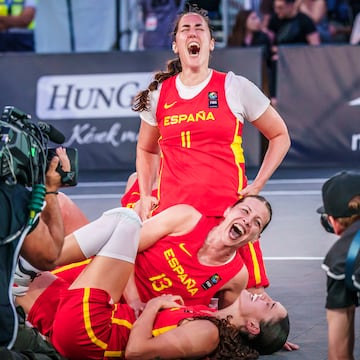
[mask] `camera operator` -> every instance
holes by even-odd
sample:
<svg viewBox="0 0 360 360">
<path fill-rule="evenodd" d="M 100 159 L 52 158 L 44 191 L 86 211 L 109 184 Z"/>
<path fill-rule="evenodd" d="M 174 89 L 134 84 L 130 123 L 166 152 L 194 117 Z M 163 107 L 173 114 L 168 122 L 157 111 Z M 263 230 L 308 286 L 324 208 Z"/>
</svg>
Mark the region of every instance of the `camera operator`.
<svg viewBox="0 0 360 360">
<path fill-rule="evenodd" d="M 55 267 L 55 263 L 62 249 L 64 238 L 64 227 L 59 202 L 57 196 L 59 187 L 64 186 L 64 180 L 73 181 L 76 177 L 65 148 L 60 147 L 55 150 L 55 156 L 49 158 L 48 140 L 62 144 L 64 136 L 49 125 L 31 122 L 31 116 L 11 106 L 5 107 L 0 119 L 0 206 L 1 210 L 0 223 L 0 356 L 1 360 L 14 359 L 63 359 L 48 342 L 43 339 L 36 330 L 25 325 L 25 319 L 15 306 L 13 296 L 21 294 L 21 280 L 29 282 L 32 277 L 28 269 L 50 270 Z M 14 279 L 19 280 L 20 275 L 20 286 L 14 286 Z M 22 263 L 27 266 L 22 267 Z"/>
<path fill-rule="evenodd" d="M 327 284 L 326 311 L 328 327 L 328 360 L 334 360 L 343 359 L 354 360 L 354 346 L 355 338 L 354 331 L 355 309 L 359 306 L 360 292 L 360 253 L 359 249 L 360 243 L 360 173 L 344 171 L 335 175 L 325 182 L 322 189 L 323 206 L 316 211 L 321 214 L 321 222 L 326 231 L 334 233 L 340 237 L 334 244 L 326 255 L 322 267 L 327 272 Z"/>
<path fill-rule="evenodd" d="M 62 185 L 60 174 L 56 170 L 60 161 L 63 172 L 70 171 L 70 163 L 65 149 L 60 147 L 56 149 L 57 156 L 53 157 L 46 173 L 46 182 L 45 205 L 40 215 L 24 239 L 19 250 L 21 257 L 35 267 L 42 270 L 52 270 L 55 266 L 55 262 L 62 249 L 64 238 L 64 230 L 60 207 L 57 197 L 58 188 Z M 0 180 L 0 205 L 2 212 L 0 219 L 0 239 L 4 238 L 15 229 L 19 228 L 28 218 L 28 205 L 31 200 L 31 192 L 21 184 L 10 185 Z M 24 324 L 18 330 L 17 337 L 11 351 L 4 348 L 0 349 L 1 359 L 36 359 L 36 352 L 41 353 L 41 358 L 57 359 L 61 359 L 52 346 L 44 341 L 34 329 L 24 328 Z M 9 265 L 17 259 L 11 259 L 12 248 L 17 245 L 15 240 L 11 247 L 0 246 L 0 256 L 2 264 L 7 267 L 0 270 L 9 276 Z M 3 321 L 0 315 L 0 321 L 9 326 L 0 326 L 0 337 L 2 346 L 7 346 L 7 339 L 9 339 L 9 333 L 16 323 L 13 325 L 13 315 L 9 314 Z M 1 274 L 2 289 L 7 289 L 11 285 L 9 277 Z M 2 306 L 5 300 L 1 298 Z M 30 356 L 24 355 L 23 350 Z"/>
<path fill-rule="evenodd" d="M 49 168 L 46 174 L 46 187 L 45 200 L 46 204 L 40 215 L 39 220 L 36 226 L 26 237 L 22 245 L 20 252 L 22 257 L 35 267 L 41 270 L 52 270 L 55 266 L 55 262 L 61 251 L 64 239 L 64 229 L 61 212 L 57 196 L 59 187 L 61 186 L 61 176 L 56 170 L 61 158 L 61 168 L 65 171 L 70 171 L 70 162 L 66 155 L 66 150 L 60 147 L 56 149 L 57 155 L 50 161 Z"/>
</svg>

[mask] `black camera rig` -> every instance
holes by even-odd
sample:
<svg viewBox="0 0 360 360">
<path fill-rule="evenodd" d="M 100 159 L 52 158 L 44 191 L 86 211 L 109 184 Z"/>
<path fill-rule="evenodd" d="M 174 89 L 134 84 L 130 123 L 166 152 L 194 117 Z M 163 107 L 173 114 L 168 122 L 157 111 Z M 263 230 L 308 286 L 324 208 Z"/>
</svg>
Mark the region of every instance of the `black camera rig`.
<svg viewBox="0 0 360 360">
<path fill-rule="evenodd" d="M 6 106 L 3 110 L 0 120 L 0 179 L 9 183 L 20 183 L 25 186 L 33 187 L 36 184 L 44 184 L 45 182 L 47 138 L 37 125 L 31 121 L 31 116 L 12 106 Z"/>
<path fill-rule="evenodd" d="M 47 170 L 49 162 L 55 153 L 55 149 L 47 147 L 49 140 L 60 144 L 65 141 L 65 136 L 47 123 L 38 122 L 37 124 L 31 121 L 30 115 L 12 106 L 5 106 L 0 119 L 0 181 L 5 181 L 8 183 L 19 183 L 28 187 L 33 187 L 37 184 L 45 184 L 45 174 Z M 71 165 L 71 172 L 62 172 L 60 165 L 56 170 L 60 173 L 63 185 L 68 186 L 74 186 L 77 184 L 78 162 L 77 149 L 72 148 L 68 148 L 67 152 Z"/>
</svg>

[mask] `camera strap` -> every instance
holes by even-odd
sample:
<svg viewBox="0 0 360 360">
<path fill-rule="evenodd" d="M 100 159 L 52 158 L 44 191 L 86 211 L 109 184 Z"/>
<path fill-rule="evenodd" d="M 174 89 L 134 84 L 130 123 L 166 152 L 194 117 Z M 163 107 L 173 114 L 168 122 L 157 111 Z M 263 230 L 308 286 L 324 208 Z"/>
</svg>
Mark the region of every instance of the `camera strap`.
<svg viewBox="0 0 360 360">
<path fill-rule="evenodd" d="M 60 166 L 57 169 L 57 171 L 60 175 L 61 176 L 61 180 L 62 184 L 67 185 L 71 185 L 74 180 L 76 176 L 76 172 L 75 171 L 71 171 L 67 172 L 63 171 Z"/>
<path fill-rule="evenodd" d="M 360 289 L 360 288 L 355 288 L 353 279 L 354 269 L 355 262 L 360 250 L 360 229 L 355 235 L 352 241 L 348 251 L 346 260 L 345 269 L 345 282 L 347 287 L 352 290 L 359 291 Z"/>
</svg>

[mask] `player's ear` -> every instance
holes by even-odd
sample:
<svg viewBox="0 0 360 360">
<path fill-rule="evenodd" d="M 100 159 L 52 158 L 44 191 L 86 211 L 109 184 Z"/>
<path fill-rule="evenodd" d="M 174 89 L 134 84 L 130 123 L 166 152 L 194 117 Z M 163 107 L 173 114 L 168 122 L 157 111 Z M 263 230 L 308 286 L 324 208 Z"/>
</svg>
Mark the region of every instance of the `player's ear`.
<svg viewBox="0 0 360 360">
<path fill-rule="evenodd" d="M 258 321 L 253 319 L 248 319 L 246 322 L 245 326 L 248 332 L 253 335 L 258 335 L 260 331 L 260 325 Z"/>
</svg>

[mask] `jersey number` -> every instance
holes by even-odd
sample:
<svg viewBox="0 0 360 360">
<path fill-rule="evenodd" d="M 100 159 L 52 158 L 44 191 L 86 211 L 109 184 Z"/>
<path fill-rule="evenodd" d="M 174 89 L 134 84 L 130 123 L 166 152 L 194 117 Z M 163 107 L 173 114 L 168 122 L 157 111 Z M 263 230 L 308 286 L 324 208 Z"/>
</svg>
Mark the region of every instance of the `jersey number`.
<svg viewBox="0 0 360 360">
<path fill-rule="evenodd" d="M 190 148 L 191 146 L 191 142 L 190 131 L 182 131 L 181 134 L 181 146 L 186 148 Z"/>
<path fill-rule="evenodd" d="M 159 292 L 172 286 L 172 281 L 168 278 L 166 277 L 164 273 L 161 274 L 150 278 L 149 279 L 149 280 L 152 284 L 153 289 L 158 292 Z"/>
</svg>

